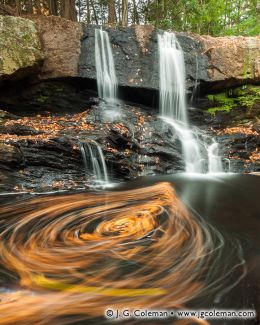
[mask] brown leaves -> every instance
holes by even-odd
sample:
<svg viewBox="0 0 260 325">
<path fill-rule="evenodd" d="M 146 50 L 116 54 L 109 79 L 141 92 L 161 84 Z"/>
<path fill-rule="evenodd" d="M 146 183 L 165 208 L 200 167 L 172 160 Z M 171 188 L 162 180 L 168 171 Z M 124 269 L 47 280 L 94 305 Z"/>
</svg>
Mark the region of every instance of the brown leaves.
<svg viewBox="0 0 260 325">
<path fill-rule="evenodd" d="M 64 132 L 71 131 L 81 132 L 92 130 L 95 128 L 86 122 L 86 112 L 76 114 L 68 114 L 64 116 L 44 116 L 38 115 L 34 117 L 24 117 L 17 120 L 9 120 L 4 123 L 4 126 L 8 127 L 17 124 L 28 127 L 34 130 L 43 133 L 39 135 L 24 135 L 20 136 L 8 134 L 0 134 L 0 140 L 16 142 L 20 140 L 37 140 L 48 141 L 52 137 Z"/>
<path fill-rule="evenodd" d="M 236 127 L 229 127 L 225 129 L 218 132 L 218 134 L 235 134 L 239 133 L 249 135 L 258 135 L 258 132 L 251 129 L 253 128 L 250 127 L 238 126 Z"/>
<path fill-rule="evenodd" d="M 125 135 L 129 135 L 129 131 L 127 127 L 126 127 L 121 123 L 116 123 L 113 128 L 119 132 L 120 134 Z"/>
<path fill-rule="evenodd" d="M 260 160 L 260 153 L 257 148 L 256 150 L 252 152 L 251 156 L 249 157 L 250 161 L 254 163 Z"/>
</svg>

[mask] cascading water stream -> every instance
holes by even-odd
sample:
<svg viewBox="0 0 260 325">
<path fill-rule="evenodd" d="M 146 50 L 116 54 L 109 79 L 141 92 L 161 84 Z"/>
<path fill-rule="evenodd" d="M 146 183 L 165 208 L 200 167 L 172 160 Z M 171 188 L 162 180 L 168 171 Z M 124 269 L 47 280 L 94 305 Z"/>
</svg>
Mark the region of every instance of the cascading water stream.
<svg viewBox="0 0 260 325">
<path fill-rule="evenodd" d="M 91 142 L 81 142 L 80 144 L 80 148 L 82 155 L 86 172 L 88 172 L 90 169 L 92 173 L 94 178 L 94 182 L 103 186 L 109 185 L 109 181 L 107 168 L 104 156 L 101 148 L 98 143 L 92 140 Z"/>
<path fill-rule="evenodd" d="M 95 56 L 96 72 L 98 89 L 98 93 L 99 97 L 111 103 L 115 103 L 117 98 L 117 90 L 118 84 L 116 75 L 112 50 L 108 34 L 107 32 L 101 29 L 95 29 Z"/>
<path fill-rule="evenodd" d="M 176 38 L 175 34 L 166 32 L 165 31 L 162 35 L 158 35 L 160 62 L 159 60 L 160 76 L 160 112 L 163 117 L 167 117 L 186 124 L 187 122 L 187 118 L 185 94 L 185 69 L 183 53 L 181 48 Z"/>
<path fill-rule="evenodd" d="M 208 173 L 216 173 L 223 172 L 221 158 L 218 153 L 218 143 L 214 141 L 213 142 L 208 148 Z"/>
<path fill-rule="evenodd" d="M 185 94 L 185 66 L 183 52 L 181 47 L 174 33 L 165 32 L 158 35 L 159 53 L 160 85 L 160 113 L 163 120 L 174 128 L 182 144 L 183 153 L 185 164 L 185 171 L 188 173 L 203 173 L 203 158 L 201 154 L 202 149 L 193 132 L 189 125 L 187 114 L 187 108 Z M 218 157 L 218 164 L 212 162 L 212 156 L 208 156 L 209 164 L 209 173 L 213 168 L 215 173 L 222 172 L 222 169 L 220 157 Z M 217 160 L 215 150 L 214 159 Z M 208 153 L 212 153 L 209 150 Z"/>
<path fill-rule="evenodd" d="M 187 128 L 187 125 L 175 121 L 169 118 L 163 116 L 163 120 L 169 125 L 173 127 L 177 134 L 179 139 L 180 139 L 182 146 L 184 159 L 185 161 L 185 170 L 186 172 L 191 174 L 196 173 L 202 173 L 203 171 L 203 159 L 200 152 L 200 148 L 199 144 L 196 140 L 191 130 Z"/>
</svg>

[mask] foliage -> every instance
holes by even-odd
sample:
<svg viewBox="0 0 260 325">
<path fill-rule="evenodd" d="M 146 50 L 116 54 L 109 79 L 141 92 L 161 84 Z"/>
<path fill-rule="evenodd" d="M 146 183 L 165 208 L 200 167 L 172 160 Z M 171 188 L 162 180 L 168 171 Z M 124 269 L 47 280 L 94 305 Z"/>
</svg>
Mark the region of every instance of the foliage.
<svg viewBox="0 0 260 325">
<path fill-rule="evenodd" d="M 203 34 L 208 34 L 216 36 L 223 35 L 237 35 L 254 36 L 260 34 L 259 9 L 259 5 L 258 0 L 128 0 L 23 0 L 0 0 L 0 6 L 6 6 L 16 14 L 32 14 L 59 15 L 66 18 L 74 20 L 77 18 L 81 21 L 94 24 L 103 25 L 108 23 L 113 25 L 138 24 L 152 24 L 159 28 Z"/>
<path fill-rule="evenodd" d="M 246 85 L 238 88 L 231 89 L 226 93 L 221 93 L 212 95 L 208 95 L 208 99 L 212 105 L 208 110 L 211 115 L 215 115 L 217 111 L 228 112 L 237 107 L 243 107 L 250 111 L 256 103 L 260 103 L 260 87 L 254 86 Z"/>
<path fill-rule="evenodd" d="M 221 94 L 212 95 L 208 95 L 208 98 L 210 102 L 214 105 L 218 105 L 216 106 L 214 106 L 208 109 L 208 112 L 213 115 L 215 115 L 217 111 L 229 112 L 236 106 L 235 103 L 234 98 L 232 98 L 228 97 L 226 93 L 219 93 Z"/>
<path fill-rule="evenodd" d="M 176 0 L 166 0 L 160 1 L 154 0 L 147 7 L 150 22 L 161 28 L 167 28 L 181 31 L 192 32 L 201 34 L 222 35 L 258 35 L 260 31 L 260 26 L 257 15 L 257 0 Z"/>
<path fill-rule="evenodd" d="M 240 92 L 240 94 L 236 99 L 236 100 L 241 106 L 245 107 L 250 110 L 251 110 L 255 103 L 259 102 L 260 104 L 260 87 L 245 87 L 247 88 L 243 88 Z"/>
</svg>

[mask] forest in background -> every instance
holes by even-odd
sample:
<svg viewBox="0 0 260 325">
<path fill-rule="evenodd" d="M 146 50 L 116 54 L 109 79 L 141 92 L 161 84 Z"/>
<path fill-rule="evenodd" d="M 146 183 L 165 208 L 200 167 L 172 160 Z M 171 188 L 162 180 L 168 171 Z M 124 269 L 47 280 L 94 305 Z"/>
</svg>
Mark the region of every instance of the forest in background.
<svg viewBox="0 0 260 325">
<path fill-rule="evenodd" d="M 6 14 L 20 16 L 24 16 L 33 14 L 50 15 L 57 15 L 75 21 L 85 22 L 89 24 L 120 26 L 126 26 L 136 24 L 151 24 L 159 28 L 201 34 L 207 34 L 215 36 L 226 35 L 234 35 L 255 36 L 260 34 L 260 0 L 0 0 L 0 14 Z"/>
</svg>

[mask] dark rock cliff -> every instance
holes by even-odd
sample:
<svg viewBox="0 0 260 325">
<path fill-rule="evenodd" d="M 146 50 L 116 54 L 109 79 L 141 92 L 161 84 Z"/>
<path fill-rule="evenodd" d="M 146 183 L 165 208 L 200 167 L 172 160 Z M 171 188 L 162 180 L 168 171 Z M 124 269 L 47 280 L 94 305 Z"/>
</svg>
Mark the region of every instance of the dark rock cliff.
<svg viewBox="0 0 260 325">
<path fill-rule="evenodd" d="M 150 26 L 134 26 L 130 27 L 107 28 L 112 46 L 114 60 L 117 78 L 120 86 L 135 88 L 141 88 L 154 90 L 158 90 L 159 86 L 159 74 L 158 67 L 159 60 L 157 38 L 157 34 L 163 32 Z M 200 43 L 186 34 L 182 33 L 178 33 L 177 38 L 184 52 L 185 57 L 187 80 L 187 88 L 190 89 L 194 86 L 196 79 L 203 81 L 209 81 L 207 74 L 208 59 L 206 55 L 201 53 L 202 51 Z M 88 26 L 83 29 L 82 45 L 79 66 L 79 76 L 83 78 L 96 79 L 95 60 L 95 32 L 96 26 Z"/>
</svg>

